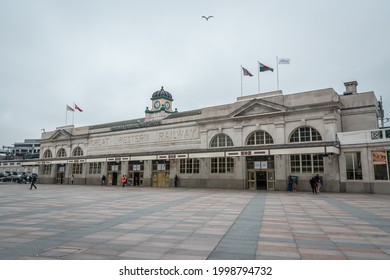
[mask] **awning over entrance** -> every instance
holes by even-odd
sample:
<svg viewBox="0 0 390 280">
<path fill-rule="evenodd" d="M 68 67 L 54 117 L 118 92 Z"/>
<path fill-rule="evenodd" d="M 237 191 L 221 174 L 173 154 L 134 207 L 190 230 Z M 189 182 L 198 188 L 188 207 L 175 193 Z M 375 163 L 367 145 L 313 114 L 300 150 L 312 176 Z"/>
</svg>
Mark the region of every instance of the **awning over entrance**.
<svg viewBox="0 0 390 280">
<path fill-rule="evenodd" d="M 170 151 L 166 153 L 162 152 L 154 154 L 153 152 L 143 155 L 139 154 L 135 155 L 123 155 L 103 157 L 102 156 L 96 157 L 91 156 L 87 157 L 79 157 L 76 159 L 71 160 L 57 159 L 50 159 L 50 161 L 36 161 L 33 163 L 44 164 L 56 164 L 71 163 L 98 162 L 125 161 L 160 160 L 170 160 L 190 158 L 204 158 L 227 157 L 238 157 L 257 156 L 280 155 L 311 154 L 340 154 L 340 149 L 337 142 L 321 142 L 317 143 L 310 143 L 310 147 L 308 143 L 277 145 L 271 145 L 260 147 L 252 146 L 238 147 L 230 147 L 218 149 L 208 149 L 185 151 L 181 150 L 174 153 Z M 23 165 L 27 165 L 26 161 Z"/>
</svg>

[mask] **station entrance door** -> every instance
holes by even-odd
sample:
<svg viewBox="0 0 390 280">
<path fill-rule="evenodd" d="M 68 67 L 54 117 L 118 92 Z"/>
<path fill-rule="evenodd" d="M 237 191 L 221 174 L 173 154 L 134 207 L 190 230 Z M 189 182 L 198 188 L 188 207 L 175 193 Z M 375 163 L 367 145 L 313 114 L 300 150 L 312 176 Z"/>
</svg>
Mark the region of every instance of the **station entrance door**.
<svg viewBox="0 0 390 280">
<path fill-rule="evenodd" d="M 163 160 L 156 160 L 152 162 L 152 186 L 155 187 L 169 187 L 170 168 L 170 164 L 169 161 Z"/>
<path fill-rule="evenodd" d="M 262 190 L 274 190 L 275 182 L 274 156 L 260 156 L 258 157 L 247 157 L 247 183 L 246 185 L 247 189 Z"/>
</svg>

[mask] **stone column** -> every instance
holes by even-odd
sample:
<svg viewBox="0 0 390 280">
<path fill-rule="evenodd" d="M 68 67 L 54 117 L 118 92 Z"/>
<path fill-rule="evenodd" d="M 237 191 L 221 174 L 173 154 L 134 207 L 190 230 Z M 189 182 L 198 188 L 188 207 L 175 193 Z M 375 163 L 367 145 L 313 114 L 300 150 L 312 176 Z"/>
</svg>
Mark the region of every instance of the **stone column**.
<svg viewBox="0 0 390 280">
<path fill-rule="evenodd" d="M 143 185 L 146 187 L 150 187 L 152 184 L 152 160 L 144 160 L 144 180 Z"/>
</svg>

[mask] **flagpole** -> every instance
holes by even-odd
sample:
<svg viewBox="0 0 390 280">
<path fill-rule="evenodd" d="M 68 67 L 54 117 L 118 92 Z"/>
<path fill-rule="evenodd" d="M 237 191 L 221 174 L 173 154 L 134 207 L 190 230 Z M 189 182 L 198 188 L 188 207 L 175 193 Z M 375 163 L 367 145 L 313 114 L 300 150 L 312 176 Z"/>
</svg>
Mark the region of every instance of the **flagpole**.
<svg viewBox="0 0 390 280">
<path fill-rule="evenodd" d="M 243 73 L 242 64 L 240 67 L 242 68 L 240 68 L 241 82 L 241 98 L 243 95 L 243 80 L 242 82 L 243 78 L 242 80 L 243 76 L 242 71 Z"/>
<path fill-rule="evenodd" d="M 67 109 L 68 104 L 66 107 L 66 121 L 65 125 L 67 125 L 67 115 L 68 107 Z"/>
<path fill-rule="evenodd" d="M 258 61 L 258 93 L 260 93 L 260 65 Z"/>
<path fill-rule="evenodd" d="M 73 101 L 73 107 L 74 111 L 73 109 L 72 121 L 72 125 L 74 125 L 74 116 L 75 108 L 75 104 Z"/>
<path fill-rule="evenodd" d="M 260 66 L 258 63 L 257 68 L 258 68 L 257 71 L 257 90 L 259 94 L 260 92 Z"/>
<path fill-rule="evenodd" d="M 278 60 L 278 56 L 276 56 L 276 61 L 277 69 L 276 67 L 277 71 L 277 90 L 279 90 L 279 76 L 278 67 L 279 61 Z"/>
</svg>

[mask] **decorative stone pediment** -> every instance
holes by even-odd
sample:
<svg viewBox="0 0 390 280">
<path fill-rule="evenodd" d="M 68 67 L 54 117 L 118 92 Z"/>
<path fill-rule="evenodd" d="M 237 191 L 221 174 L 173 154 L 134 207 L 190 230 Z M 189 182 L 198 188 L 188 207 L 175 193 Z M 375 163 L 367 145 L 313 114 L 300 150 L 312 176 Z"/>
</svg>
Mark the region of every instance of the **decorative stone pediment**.
<svg viewBox="0 0 390 280">
<path fill-rule="evenodd" d="M 244 105 L 233 112 L 230 116 L 234 118 L 241 117 L 251 116 L 276 114 L 283 113 L 287 111 L 287 107 L 285 107 L 285 106 L 268 101 L 261 99 L 254 99 Z"/>
<path fill-rule="evenodd" d="M 62 129 L 58 129 L 60 130 L 55 131 L 51 137 L 50 136 L 50 140 L 67 140 L 71 139 L 72 135 L 68 132 Z"/>
</svg>

